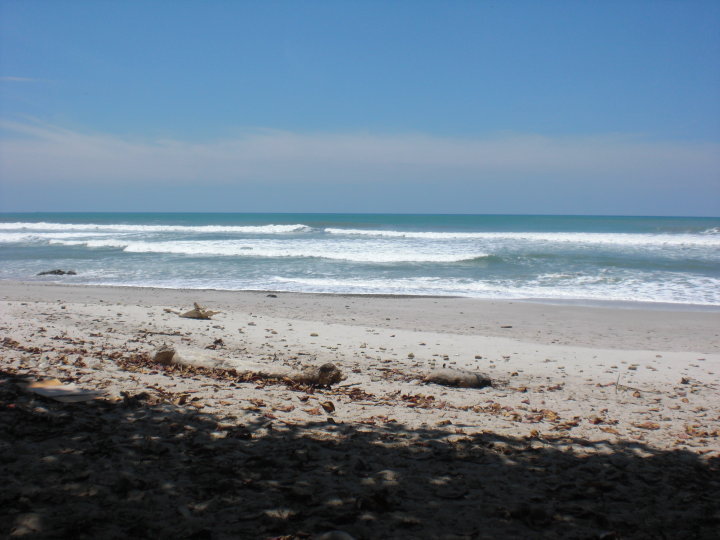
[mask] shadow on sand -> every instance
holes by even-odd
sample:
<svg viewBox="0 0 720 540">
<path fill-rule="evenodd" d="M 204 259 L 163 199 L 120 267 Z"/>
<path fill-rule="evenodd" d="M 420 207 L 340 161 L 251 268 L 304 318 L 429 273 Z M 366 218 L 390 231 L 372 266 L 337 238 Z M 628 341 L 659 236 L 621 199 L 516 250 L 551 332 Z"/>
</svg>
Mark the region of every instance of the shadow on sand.
<svg viewBox="0 0 720 540">
<path fill-rule="evenodd" d="M 411 430 L 396 423 L 372 425 L 323 422 L 289 425 L 260 416 L 254 424 L 239 424 L 237 419 L 204 414 L 191 407 L 162 403 L 147 395 L 126 396 L 125 401 L 64 404 L 30 396 L 13 383 L 12 375 L 0 372 L 0 535 L 33 538 L 306 538 L 331 530 L 343 530 L 357 538 L 715 538 L 720 526 L 720 480 L 718 459 L 703 459 L 689 451 L 660 451 L 634 443 L 597 443 L 581 440 L 546 441 L 506 437 L 491 433 L 469 436 L 436 429 Z"/>
</svg>

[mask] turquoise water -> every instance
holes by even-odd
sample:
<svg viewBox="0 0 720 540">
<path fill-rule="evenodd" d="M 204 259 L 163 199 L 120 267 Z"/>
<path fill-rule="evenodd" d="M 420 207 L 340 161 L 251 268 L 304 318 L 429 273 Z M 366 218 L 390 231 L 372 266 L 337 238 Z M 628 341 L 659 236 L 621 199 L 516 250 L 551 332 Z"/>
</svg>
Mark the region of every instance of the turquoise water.
<svg viewBox="0 0 720 540">
<path fill-rule="evenodd" d="M 66 213 L 60 214 L 0 214 L 0 279 L 44 280 L 74 283 L 241 290 L 274 290 L 336 293 L 453 295 L 488 298 L 530 298 L 556 300 L 611 300 L 720 305 L 720 218 L 427 215 L 285 214 L 177 214 Z M 36 273 L 55 268 L 77 271 L 77 276 L 37 277 Z"/>
</svg>

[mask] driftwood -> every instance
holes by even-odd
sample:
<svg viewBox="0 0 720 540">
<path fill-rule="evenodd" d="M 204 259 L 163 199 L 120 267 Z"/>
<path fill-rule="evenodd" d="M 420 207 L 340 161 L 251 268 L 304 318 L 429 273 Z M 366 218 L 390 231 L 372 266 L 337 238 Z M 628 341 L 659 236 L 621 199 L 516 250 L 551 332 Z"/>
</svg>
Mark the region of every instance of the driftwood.
<svg viewBox="0 0 720 540">
<path fill-rule="evenodd" d="M 448 386 L 468 388 L 480 388 L 488 386 L 492 386 L 492 381 L 489 376 L 483 373 L 477 373 L 465 370 L 444 368 L 431 371 L 423 380 L 427 383 L 433 383 Z"/>
<path fill-rule="evenodd" d="M 209 320 L 214 315 L 221 312 L 209 310 L 195 302 L 194 304 L 194 308 L 184 313 L 181 313 L 175 310 L 169 308 L 165 308 L 164 311 L 168 313 L 173 313 L 179 315 L 180 317 L 187 318 L 205 320 Z"/>
<path fill-rule="evenodd" d="M 201 306 L 197 303 L 194 303 L 194 309 L 191 310 L 180 315 L 180 317 L 187 318 L 198 319 L 202 319 L 206 320 L 211 319 L 211 317 L 220 312 L 209 310 Z"/>
<path fill-rule="evenodd" d="M 293 370 L 285 366 L 269 365 L 254 363 L 238 359 L 224 359 L 212 356 L 205 353 L 189 350 L 179 351 L 169 346 L 164 346 L 154 354 L 154 361 L 164 365 L 180 365 L 193 366 L 214 369 L 231 369 L 243 374 L 253 374 L 263 378 L 288 380 L 297 383 L 315 386 L 329 387 L 345 379 L 343 374 L 333 363 L 326 363 L 320 366 L 308 366 L 299 371 Z"/>
</svg>

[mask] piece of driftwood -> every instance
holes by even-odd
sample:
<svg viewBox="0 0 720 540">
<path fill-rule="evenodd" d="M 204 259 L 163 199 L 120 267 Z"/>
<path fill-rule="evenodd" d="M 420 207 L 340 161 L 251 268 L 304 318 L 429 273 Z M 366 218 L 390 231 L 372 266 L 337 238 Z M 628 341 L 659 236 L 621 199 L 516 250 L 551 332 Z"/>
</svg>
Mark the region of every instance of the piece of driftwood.
<svg viewBox="0 0 720 540">
<path fill-rule="evenodd" d="M 201 351 L 194 351 L 189 349 L 177 350 L 170 346 L 164 346 L 156 352 L 154 356 L 154 361 L 161 364 L 168 365 L 183 365 L 210 368 L 226 368 L 224 360 L 210 355 Z"/>
<path fill-rule="evenodd" d="M 89 401 L 102 397 L 104 393 L 100 391 L 84 389 L 72 383 L 63 383 L 57 379 L 49 379 L 45 380 L 31 382 L 25 385 L 25 390 L 60 402 L 73 403 Z"/>
<path fill-rule="evenodd" d="M 427 374 L 423 381 L 427 383 L 433 383 L 448 386 L 467 388 L 479 388 L 492 386 L 492 381 L 489 376 L 483 373 L 478 373 L 465 370 L 446 368 L 434 370 Z"/>
<path fill-rule="evenodd" d="M 191 310 L 180 315 L 180 317 L 186 318 L 207 320 L 212 318 L 211 317 L 216 314 L 220 312 L 216 311 L 212 311 L 205 308 L 197 303 L 194 303 L 194 309 Z"/>
<path fill-rule="evenodd" d="M 209 320 L 214 315 L 221 312 L 209 310 L 202 306 L 197 303 L 194 303 L 194 308 L 184 313 L 179 312 L 170 308 L 164 308 L 165 313 L 173 313 L 179 315 L 180 317 L 187 318 L 205 320 Z"/>
<path fill-rule="evenodd" d="M 332 363 L 326 363 L 320 366 L 308 366 L 298 371 L 282 365 L 269 365 L 250 362 L 240 359 L 225 359 L 211 356 L 204 352 L 189 350 L 177 350 L 170 346 L 164 346 L 154 354 L 154 362 L 165 365 L 181 365 L 201 367 L 215 369 L 232 369 L 240 373 L 251 373 L 260 377 L 271 379 L 285 379 L 293 382 L 315 386 L 329 387 L 345 379 L 344 373 Z"/>
</svg>

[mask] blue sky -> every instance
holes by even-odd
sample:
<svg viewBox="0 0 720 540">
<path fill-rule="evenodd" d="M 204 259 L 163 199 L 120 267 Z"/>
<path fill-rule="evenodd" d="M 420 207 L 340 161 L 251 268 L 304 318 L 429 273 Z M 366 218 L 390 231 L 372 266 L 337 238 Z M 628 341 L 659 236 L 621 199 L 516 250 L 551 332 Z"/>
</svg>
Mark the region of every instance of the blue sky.
<svg viewBox="0 0 720 540">
<path fill-rule="evenodd" d="M 0 0 L 0 210 L 9 211 L 308 211 L 720 215 L 720 2 L 682 1 L 495 2 L 351 1 L 265 2 Z"/>
</svg>

